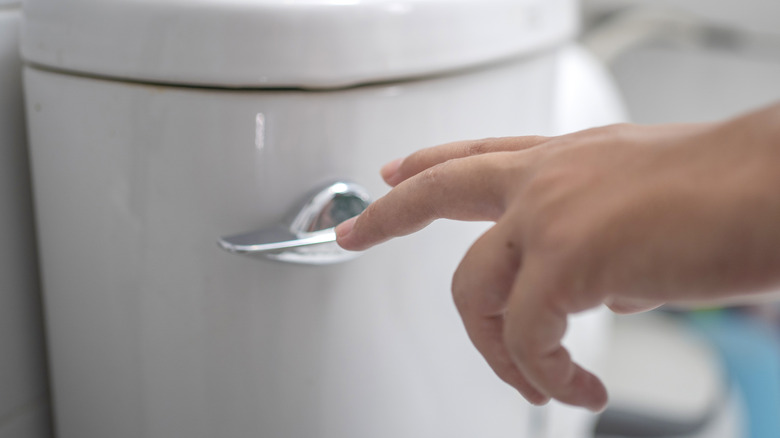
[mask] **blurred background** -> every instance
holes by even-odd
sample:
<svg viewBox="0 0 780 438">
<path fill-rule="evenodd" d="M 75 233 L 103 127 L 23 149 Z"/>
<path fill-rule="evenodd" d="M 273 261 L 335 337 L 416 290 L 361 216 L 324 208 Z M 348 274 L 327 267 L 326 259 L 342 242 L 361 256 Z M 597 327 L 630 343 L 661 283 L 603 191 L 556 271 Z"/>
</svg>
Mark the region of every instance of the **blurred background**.
<svg viewBox="0 0 780 438">
<path fill-rule="evenodd" d="M 778 308 L 775 303 L 745 308 L 727 309 L 705 309 L 694 312 L 655 311 L 645 315 L 617 317 L 607 380 L 614 400 L 596 430 L 598 436 L 731 437 L 780 437 L 780 361 L 778 357 Z M 632 122 L 647 124 L 722 120 L 780 100 L 780 2 L 769 0 L 638 0 L 584 0 L 582 42 L 605 63 L 617 82 Z"/>
<path fill-rule="evenodd" d="M 717 1 L 695 0 L 658 0 L 654 1 L 616 0 L 584 0 L 584 43 L 608 64 L 622 91 L 632 120 L 638 123 L 655 123 L 718 120 L 776 101 L 780 96 L 780 3 L 769 0 L 721 0 Z"/>
</svg>

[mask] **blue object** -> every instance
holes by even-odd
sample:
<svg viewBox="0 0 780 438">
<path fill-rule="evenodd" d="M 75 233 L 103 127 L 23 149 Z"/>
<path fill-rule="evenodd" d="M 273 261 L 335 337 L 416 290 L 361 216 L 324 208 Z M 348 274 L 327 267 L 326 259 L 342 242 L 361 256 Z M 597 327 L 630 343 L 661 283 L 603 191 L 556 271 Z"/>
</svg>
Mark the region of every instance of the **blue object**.
<svg viewBox="0 0 780 438">
<path fill-rule="evenodd" d="M 746 406 L 748 432 L 744 436 L 752 438 L 780 438 L 780 338 L 772 325 L 759 319 L 734 311 L 715 311 L 695 312 L 689 315 L 690 321 L 714 346 L 721 355 L 728 373 L 740 390 Z"/>
</svg>

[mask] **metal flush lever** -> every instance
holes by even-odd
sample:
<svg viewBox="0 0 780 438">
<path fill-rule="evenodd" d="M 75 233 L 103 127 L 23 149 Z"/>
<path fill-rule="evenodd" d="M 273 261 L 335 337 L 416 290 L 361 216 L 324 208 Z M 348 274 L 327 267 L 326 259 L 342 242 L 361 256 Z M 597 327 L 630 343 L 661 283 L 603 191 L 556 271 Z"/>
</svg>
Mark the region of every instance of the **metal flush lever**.
<svg viewBox="0 0 780 438">
<path fill-rule="evenodd" d="M 220 238 L 218 242 L 220 247 L 232 253 L 256 257 L 260 256 L 286 262 L 317 265 L 331 264 L 355 258 L 359 253 L 346 251 L 337 246 L 334 226 L 362 212 L 371 202 L 367 191 L 357 184 L 350 182 L 337 182 L 329 185 L 315 194 L 297 211 L 292 219 L 268 228 Z"/>
</svg>

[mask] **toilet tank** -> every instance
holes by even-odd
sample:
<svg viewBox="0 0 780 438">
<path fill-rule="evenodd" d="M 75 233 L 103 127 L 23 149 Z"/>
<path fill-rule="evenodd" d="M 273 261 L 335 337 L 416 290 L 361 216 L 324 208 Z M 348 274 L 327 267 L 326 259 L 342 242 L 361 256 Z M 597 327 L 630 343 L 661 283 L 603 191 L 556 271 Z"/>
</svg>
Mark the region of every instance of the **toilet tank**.
<svg viewBox="0 0 780 438">
<path fill-rule="evenodd" d="M 47 381 L 41 305 L 33 216 L 22 90 L 22 63 L 18 52 L 21 1 L 0 0 L 0 229 L 3 235 L 0 241 L 0 438 L 46 438 L 50 437 Z"/>
<path fill-rule="evenodd" d="M 221 250 L 216 241 L 226 236 L 285 225 L 312 193 L 326 186 L 356 184 L 374 199 L 388 190 L 377 173 L 381 164 L 420 148 L 457 139 L 558 132 L 564 101 L 568 128 L 577 129 L 571 96 L 561 96 L 564 59 L 571 59 L 569 43 L 576 31 L 577 3 L 566 0 L 247 1 L 31 0 L 25 5 L 25 83 L 58 435 L 62 437 L 445 437 L 587 436 L 591 414 L 556 406 L 532 409 L 515 391 L 496 378 L 469 342 L 449 296 L 449 280 L 461 256 L 489 224 L 439 222 L 420 233 L 379 246 L 354 259 L 314 266 L 297 257 L 297 263 L 246 257 Z M 569 343 L 576 357 L 589 364 L 597 364 L 607 323 L 598 310 L 575 319 Z M 605 112 L 601 122 L 618 121 L 619 112 Z M 576 61 L 574 69 L 591 71 L 591 64 Z M 585 115 L 595 102 L 579 102 Z"/>
</svg>

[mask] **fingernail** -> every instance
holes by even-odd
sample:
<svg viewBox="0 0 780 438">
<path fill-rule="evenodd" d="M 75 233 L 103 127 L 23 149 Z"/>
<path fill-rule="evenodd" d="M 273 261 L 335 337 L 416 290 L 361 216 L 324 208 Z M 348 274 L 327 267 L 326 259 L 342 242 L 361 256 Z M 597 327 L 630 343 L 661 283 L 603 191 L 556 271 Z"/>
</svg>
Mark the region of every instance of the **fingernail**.
<svg viewBox="0 0 780 438">
<path fill-rule="evenodd" d="M 606 402 L 597 402 L 595 403 L 590 405 L 586 407 L 590 411 L 595 414 L 599 414 L 603 412 L 606 408 L 607 406 Z"/>
<path fill-rule="evenodd" d="M 381 168 L 380 173 L 382 177 L 389 185 L 393 186 L 397 185 L 400 181 L 400 176 L 398 171 L 403 161 L 403 157 L 390 162 L 386 164 Z"/>
<path fill-rule="evenodd" d="M 608 402 L 609 396 L 606 388 L 599 378 L 592 374 L 588 373 L 584 387 L 584 392 L 587 396 L 586 400 L 585 407 L 594 413 L 600 413 L 604 411 Z"/>
<path fill-rule="evenodd" d="M 532 405 L 537 406 L 543 406 L 549 403 L 551 399 L 547 396 L 543 395 L 539 392 L 538 394 L 530 396 L 524 396 Z"/>
<path fill-rule="evenodd" d="M 608 396 L 605 389 L 601 394 L 594 396 L 589 400 L 585 407 L 592 412 L 598 414 L 605 410 L 608 402 Z"/>
<path fill-rule="evenodd" d="M 353 228 L 355 223 L 357 219 L 357 215 L 341 223 L 335 228 L 335 232 L 338 240 L 342 239 L 350 233 Z"/>
</svg>

